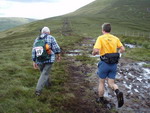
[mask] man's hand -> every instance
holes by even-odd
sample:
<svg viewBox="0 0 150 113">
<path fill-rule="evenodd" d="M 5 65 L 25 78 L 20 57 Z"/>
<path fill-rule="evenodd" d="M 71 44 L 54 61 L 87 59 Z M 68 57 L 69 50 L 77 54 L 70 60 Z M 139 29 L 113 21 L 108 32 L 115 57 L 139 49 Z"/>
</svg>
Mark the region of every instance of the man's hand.
<svg viewBox="0 0 150 113">
<path fill-rule="evenodd" d="M 95 49 L 94 47 L 92 54 L 93 56 L 94 54 L 94 56 L 99 54 L 99 49 Z"/>
<path fill-rule="evenodd" d="M 34 62 L 33 63 L 33 67 L 34 69 L 38 69 L 38 65 Z"/>
<path fill-rule="evenodd" d="M 123 46 L 121 46 L 118 51 L 118 53 L 122 53 L 125 52 L 125 47 Z"/>
<path fill-rule="evenodd" d="M 61 57 L 60 54 L 56 54 L 56 58 L 57 62 L 60 62 L 61 61 Z"/>
</svg>

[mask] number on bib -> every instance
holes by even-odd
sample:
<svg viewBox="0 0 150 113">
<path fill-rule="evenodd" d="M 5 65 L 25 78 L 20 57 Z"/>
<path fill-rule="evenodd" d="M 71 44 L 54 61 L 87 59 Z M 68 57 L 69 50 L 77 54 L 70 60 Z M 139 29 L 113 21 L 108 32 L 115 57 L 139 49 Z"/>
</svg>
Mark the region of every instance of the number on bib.
<svg viewBox="0 0 150 113">
<path fill-rule="evenodd" d="M 36 52 L 36 56 L 38 57 L 42 55 L 43 51 L 43 47 L 41 46 L 37 47 L 34 48 Z"/>
</svg>

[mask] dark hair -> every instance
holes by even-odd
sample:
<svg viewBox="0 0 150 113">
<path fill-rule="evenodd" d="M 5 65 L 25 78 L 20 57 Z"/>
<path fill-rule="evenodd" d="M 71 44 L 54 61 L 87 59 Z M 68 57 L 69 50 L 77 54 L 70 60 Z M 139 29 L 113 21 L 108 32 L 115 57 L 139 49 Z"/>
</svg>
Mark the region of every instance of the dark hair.
<svg viewBox="0 0 150 113">
<path fill-rule="evenodd" d="M 104 23 L 102 26 L 102 30 L 106 32 L 110 32 L 111 31 L 111 27 L 110 23 Z"/>
</svg>

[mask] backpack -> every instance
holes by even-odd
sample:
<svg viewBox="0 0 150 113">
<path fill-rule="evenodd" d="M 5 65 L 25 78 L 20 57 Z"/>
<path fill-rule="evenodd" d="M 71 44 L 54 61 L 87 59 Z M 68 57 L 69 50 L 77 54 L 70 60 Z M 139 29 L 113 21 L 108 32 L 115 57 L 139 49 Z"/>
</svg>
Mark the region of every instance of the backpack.
<svg viewBox="0 0 150 113">
<path fill-rule="evenodd" d="M 51 52 L 50 46 L 46 43 L 45 38 L 46 36 L 42 38 L 38 37 L 40 38 L 38 38 L 36 44 L 35 42 L 34 50 L 35 48 L 36 61 L 39 62 L 43 62 L 49 60 L 50 60 Z"/>
</svg>

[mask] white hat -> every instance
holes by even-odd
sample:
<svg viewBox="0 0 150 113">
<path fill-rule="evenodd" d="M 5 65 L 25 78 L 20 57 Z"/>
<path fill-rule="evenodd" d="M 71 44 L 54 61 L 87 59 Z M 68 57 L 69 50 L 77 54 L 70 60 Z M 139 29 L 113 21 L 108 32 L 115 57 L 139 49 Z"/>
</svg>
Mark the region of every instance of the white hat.
<svg viewBox="0 0 150 113">
<path fill-rule="evenodd" d="M 41 33 L 50 33 L 50 29 L 47 27 L 43 27 L 41 31 Z"/>
</svg>

